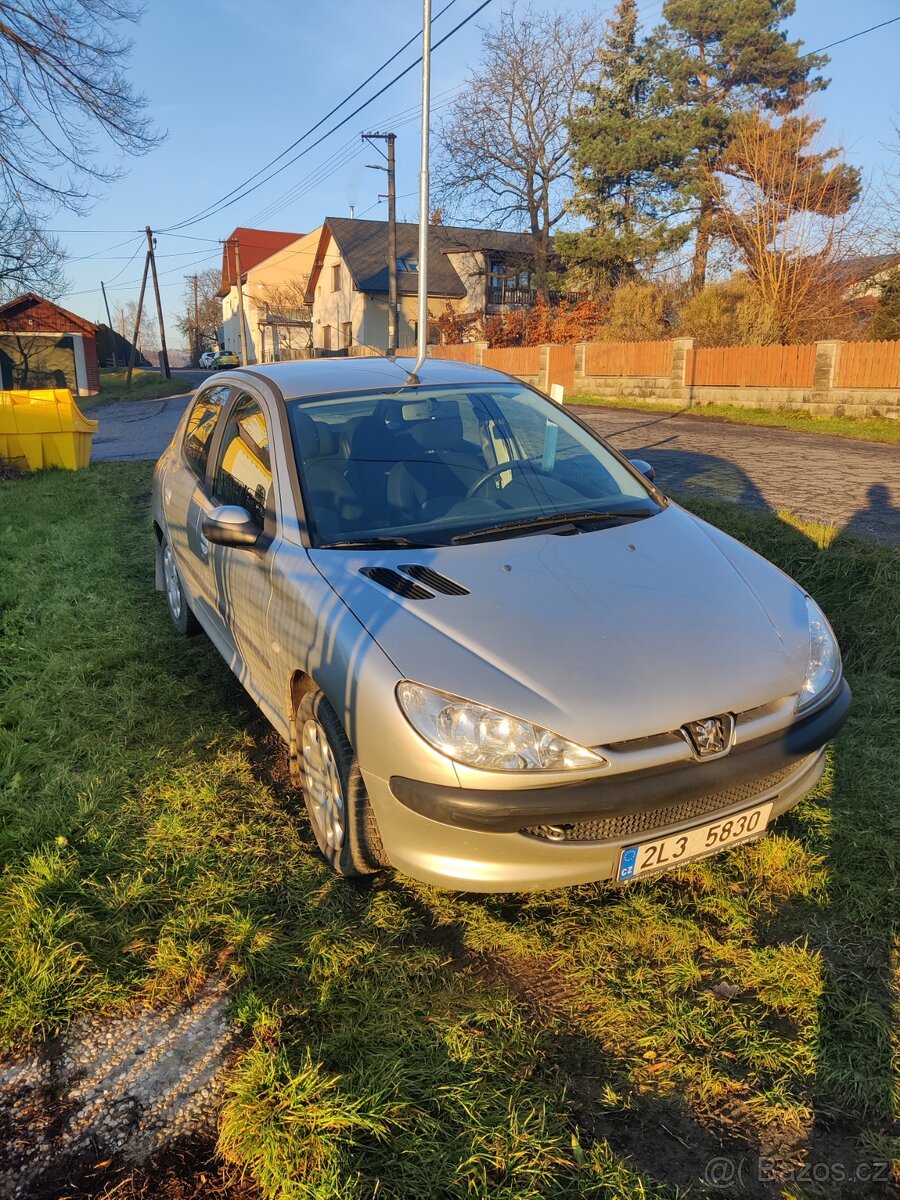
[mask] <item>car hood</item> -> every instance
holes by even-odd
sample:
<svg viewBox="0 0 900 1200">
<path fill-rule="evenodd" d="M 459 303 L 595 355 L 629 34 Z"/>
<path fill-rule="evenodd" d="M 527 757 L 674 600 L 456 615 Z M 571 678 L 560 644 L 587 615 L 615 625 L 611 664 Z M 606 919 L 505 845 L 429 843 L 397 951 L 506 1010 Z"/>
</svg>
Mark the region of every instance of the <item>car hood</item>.
<svg viewBox="0 0 900 1200">
<path fill-rule="evenodd" d="M 428 550 L 353 551 L 312 549 L 315 566 L 406 678 L 501 709 L 590 746 L 675 730 L 685 722 L 728 711 L 744 711 L 799 691 L 807 665 L 808 629 L 803 593 L 789 578 L 750 550 L 672 504 L 652 518 L 572 536 L 542 534 Z M 466 589 L 468 594 L 413 598 L 397 595 L 361 572 L 376 566 L 396 569 L 409 564 L 425 565 Z"/>
</svg>

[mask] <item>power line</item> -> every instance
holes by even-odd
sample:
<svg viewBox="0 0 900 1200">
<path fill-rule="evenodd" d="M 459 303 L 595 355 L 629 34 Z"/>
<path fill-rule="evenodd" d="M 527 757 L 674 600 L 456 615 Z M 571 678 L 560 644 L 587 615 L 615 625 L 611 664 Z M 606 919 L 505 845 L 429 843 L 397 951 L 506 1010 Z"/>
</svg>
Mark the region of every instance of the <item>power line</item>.
<svg viewBox="0 0 900 1200">
<path fill-rule="evenodd" d="M 838 40 L 821 47 L 803 56 L 808 57 L 821 53 L 836 46 L 838 46 L 874 31 L 893 24 L 900 21 L 900 15 L 885 21 L 854 33 Z"/>
<path fill-rule="evenodd" d="M 223 196 L 196 214 L 186 222 L 181 223 L 173 228 L 192 223 L 206 215 L 212 215 L 211 210 L 224 203 L 283 158 L 320 127 L 332 116 L 352 99 L 418 39 L 419 35 L 418 31 L 369 76 L 312 126 L 256 172 Z M 434 20 L 439 19 L 457 0 L 451 0 L 435 15 Z"/>
<path fill-rule="evenodd" d="M 312 150 L 366 108 L 423 61 L 421 55 L 380 89 L 315 141 L 268 175 L 237 195 L 227 194 L 233 198 L 225 197 L 200 215 L 175 224 L 160 231 L 179 230 L 205 220 L 244 198 L 279 174 Z M 489 5 L 494 0 L 483 0 L 478 7 L 433 45 L 432 50 L 436 49 L 450 38 Z"/>
</svg>

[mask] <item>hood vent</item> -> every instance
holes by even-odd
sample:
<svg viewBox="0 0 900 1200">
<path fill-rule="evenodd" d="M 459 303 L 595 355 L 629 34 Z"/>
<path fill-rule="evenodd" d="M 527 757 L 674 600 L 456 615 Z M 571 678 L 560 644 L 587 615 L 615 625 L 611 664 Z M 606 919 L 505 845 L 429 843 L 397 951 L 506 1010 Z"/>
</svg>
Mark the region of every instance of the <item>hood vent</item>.
<svg viewBox="0 0 900 1200">
<path fill-rule="evenodd" d="M 434 594 L 411 579 L 389 568 L 383 567 L 362 568 L 361 573 L 379 585 L 403 597 L 411 599 L 434 599 Z"/>
<path fill-rule="evenodd" d="M 440 574 L 429 567 L 419 564 L 403 565 L 400 569 L 410 576 L 436 591 L 447 595 L 458 596 L 470 594 L 468 589 Z"/>
</svg>

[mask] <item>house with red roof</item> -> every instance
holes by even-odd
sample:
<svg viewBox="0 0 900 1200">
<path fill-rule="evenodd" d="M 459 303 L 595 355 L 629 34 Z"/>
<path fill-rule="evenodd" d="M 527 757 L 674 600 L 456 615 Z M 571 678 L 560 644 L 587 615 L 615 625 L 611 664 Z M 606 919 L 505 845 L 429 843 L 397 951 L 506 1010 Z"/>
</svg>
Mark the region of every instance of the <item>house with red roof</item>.
<svg viewBox="0 0 900 1200">
<path fill-rule="evenodd" d="M 0 387 L 7 389 L 69 388 L 75 396 L 89 396 L 99 393 L 99 368 L 96 339 L 97 327 L 89 321 L 30 291 L 0 305 Z"/>
</svg>

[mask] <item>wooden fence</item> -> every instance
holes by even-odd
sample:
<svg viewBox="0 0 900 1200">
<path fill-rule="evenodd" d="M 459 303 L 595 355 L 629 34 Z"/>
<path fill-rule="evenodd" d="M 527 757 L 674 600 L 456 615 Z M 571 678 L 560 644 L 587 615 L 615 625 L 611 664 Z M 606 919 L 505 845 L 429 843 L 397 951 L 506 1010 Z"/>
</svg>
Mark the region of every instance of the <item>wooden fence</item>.
<svg viewBox="0 0 900 1200">
<path fill-rule="evenodd" d="M 812 388 L 816 357 L 816 344 L 798 345 L 745 346 L 695 349 L 689 350 L 686 365 L 686 380 L 689 385 L 704 386 L 751 387 Z"/>
<path fill-rule="evenodd" d="M 900 340 L 848 343 L 840 345 L 835 373 L 834 386 L 838 388 L 900 388 Z"/>
<path fill-rule="evenodd" d="M 586 345 L 584 371 L 585 375 L 614 376 L 669 376 L 672 366 L 672 346 L 670 340 L 649 342 L 619 343 L 590 343 Z"/>
<path fill-rule="evenodd" d="M 487 349 L 483 350 L 482 361 L 484 366 L 496 369 L 513 375 L 524 376 L 540 375 L 541 369 L 541 346 L 536 346 Z"/>
<path fill-rule="evenodd" d="M 472 364 L 476 363 L 476 346 L 472 343 L 451 345 L 435 345 L 429 347 L 429 357 L 464 362 Z"/>
</svg>

